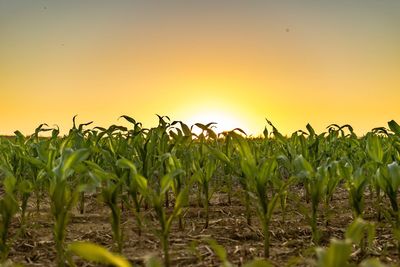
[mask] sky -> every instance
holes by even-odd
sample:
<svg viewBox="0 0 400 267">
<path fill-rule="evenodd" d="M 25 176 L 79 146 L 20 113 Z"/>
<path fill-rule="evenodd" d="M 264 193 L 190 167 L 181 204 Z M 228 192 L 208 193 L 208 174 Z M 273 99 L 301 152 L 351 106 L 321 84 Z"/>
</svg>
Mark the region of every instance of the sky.
<svg viewBox="0 0 400 267">
<path fill-rule="evenodd" d="M 254 135 L 260 134 L 266 125 L 266 117 L 284 134 L 290 134 L 310 123 L 320 133 L 331 123 L 351 124 L 360 136 L 374 127 L 385 126 L 390 119 L 400 121 L 400 0 L 354 0 L 318 1 L 314 0 L 246 1 L 225 0 L 133 1 L 71 0 L 67 1 L 25 0 L 0 0 L 0 134 L 12 134 L 16 129 L 30 135 L 39 124 L 58 125 L 64 133 L 72 126 L 72 117 L 77 114 L 78 123 L 94 121 L 93 126 L 107 127 L 112 124 L 126 124 L 119 116 L 128 115 L 150 127 L 157 126 L 157 114 L 167 115 L 173 120 L 180 120 L 189 123 L 217 121 L 220 131 L 239 127 Z"/>
</svg>

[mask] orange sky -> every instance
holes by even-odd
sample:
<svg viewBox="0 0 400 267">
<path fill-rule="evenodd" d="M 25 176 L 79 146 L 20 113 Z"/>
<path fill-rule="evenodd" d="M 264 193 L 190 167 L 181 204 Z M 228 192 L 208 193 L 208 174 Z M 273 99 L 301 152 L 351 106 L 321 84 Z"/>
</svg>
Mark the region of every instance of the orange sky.
<svg viewBox="0 0 400 267">
<path fill-rule="evenodd" d="M 302 128 L 309 122 L 320 132 L 331 123 L 351 123 L 359 135 L 376 126 L 385 126 L 390 119 L 400 120 L 400 1 L 333 1 L 327 4 L 320 1 L 241 1 L 145 1 L 141 2 L 121 1 L 31 1 L 10 1 L 0 2 L 0 134 L 11 134 L 16 128 L 27 134 L 32 133 L 39 123 L 58 124 L 65 133 L 71 127 L 73 115 L 78 114 L 78 122 L 95 121 L 95 125 L 104 126 L 121 123 L 117 117 L 125 114 L 144 122 L 145 126 L 154 126 L 157 121 L 156 113 L 191 123 L 213 120 L 220 123 L 219 131 L 238 126 L 253 134 L 261 133 L 268 117 L 285 135 Z"/>
</svg>

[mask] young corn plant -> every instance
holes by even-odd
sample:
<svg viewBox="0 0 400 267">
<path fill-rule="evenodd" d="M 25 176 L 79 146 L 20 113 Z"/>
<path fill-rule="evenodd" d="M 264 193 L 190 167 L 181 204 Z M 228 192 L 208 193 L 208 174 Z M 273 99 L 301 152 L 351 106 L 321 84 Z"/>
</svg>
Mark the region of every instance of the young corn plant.
<svg viewBox="0 0 400 267">
<path fill-rule="evenodd" d="M 8 176 L 13 176 L 16 180 L 16 186 L 15 197 L 19 205 L 19 209 L 21 210 L 20 217 L 20 231 L 23 236 L 25 234 L 26 222 L 26 213 L 28 201 L 30 197 L 32 192 L 33 182 L 31 179 L 31 171 L 30 167 L 27 163 L 24 158 L 28 148 L 27 144 L 31 139 L 27 140 L 20 132 L 16 131 L 15 134 L 15 141 L 13 142 L 9 140 L 3 144 L 4 153 L 2 158 L 0 167 L 4 173 Z"/>
<path fill-rule="evenodd" d="M 391 215 L 389 219 L 392 223 L 394 236 L 398 242 L 397 246 L 399 258 L 400 258 L 400 215 L 399 206 L 397 198 L 398 192 L 400 185 L 400 167 L 397 162 L 393 162 L 385 166 L 380 167 L 377 171 L 376 178 L 380 187 L 384 192 L 389 199 L 391 206 Z"/>
<path fill-rule="evenodd" d="M 98 180 L 100 185 L 101 195 L 102 200 L 110 210 L 110 221 L 113 237 L 114 242 L 116 245 L 115 247 L 117 252 L 121 253 L 123 246 L 123 241 L 121 227 L 121 209 L 118 202 L 120 195 L 122 185 L 123 181 L 117 177 L 114 173 L 106 171 L 99 166 L 95 163 L 88 161 L 86 163 L 89 167 L 89 174 L 94 180 Z"/>
<path fill-rule="evenodd" d="M 183 169 L 183 167 L 180 160 L 178 159 L 176 155 L 172 154 L 168 154 L 168 158 L 165 160 L 167 161 L 166 165 L 166 169 L 167 173 L 171 173 L 173 178 L 174 178 L 171 188 L 175 198 L 176 200 L 184 188 L 187 181 L 184 181 L 185 176 L 186 178 L 186 173 Z M 183 214 L 179 212 L 178 216 L 178 220 L 179 230 L 183 230 L 184 226 L 183 221 Z M 173 154 L 175 151 L 174 149 Z"/>
<path fill-rule="evenodd" d="M 368 184 L 368 180 L 363 170 L 362 166 L 353 171 L 353 165 L 349 162 L 347 162 L 341 166 L 341 172 L 344 177 L 346 185 L 346 189 L 348 190 L 349 194 L 350 203 L 353 210 L 354 216 L 355 218 L 362 217 L 363 213 L 364 205 L 364 191 Z"/>
<path fill-rule="evenodd" d="M 152 190 L 148 191 L 148 199 L 156 213 L 157 218 L 161 228 L 159 233 L 160 237 L 161 244 L 164 254 L 164 265 L 168 267 L 170 266 L 169 249 L 169 237 L 171 230 L 173 220 L 182 212 L 182 207 L 187 201 L 187 190 L 182 191 L 176 200 L 174 205 L 173 212 L 168 216 L 163 204 L 166 190 L 168 190 L 172 184 L 172 177 L 166 174 L 161 180 L 160 190 Z"/>
<path fill-rule="evenodd" d="M 3 187 L 4 191 L 4 194 L 0 200 L 0 261 L 0 265 L 7 259 L 10 249 L 8 242 L 9 236 L 9 228 L 13 217 L 18 211 L 19 206 L 17 201 L 15 197 L 16 191 L 16 179 L 14 176 L 5 174 L 7 175 L 2 182 Z"/>
<path fill-rule="evenodd" d="M 312 239 L 315 244 L 318 244 L 320 239 L 320 233 L 318 229 L 317 223 L 317 219 L 318 207 L 322 199 L 326 184 L 325 179 L 327 178 L 326 174 L 326 170 L 324 166 L 318 167 L 316 171 L 313 166 L 300 154 L 294 161 L 294 165 L 297 172 L 297 177 L 305 181 L 306 191 L 308 191 L 310 195 L 311 203 L 311 215 L 310 222 L 312 233 Z"/>
<path fill-rule="evenodd" d="M 202 195 L 202 200 L 205 213 L 205 222 L 204 229 L 208 228 L 209 224 L 209 212 L 210 190 L 210 183 L 214 173 L 216 171 L 217 167 L 217 163 L 216 159 L 211 156 L 204 156 L 201 165 L 195 163 L 196 168 L 195 169 L 196 171 L 194 175 L 195 178 L 201 187 Z"/>
<path fill-rule="evenodd" d="M 104 202 L 109 208 L 111 212 L 110 218 L 114 242 L 116 243 L 116 251 L 120 253 L 122 252 L 123 244 L 122 232 L 121 227 L 121 209 L 118 205 L 118 202 L 120 193 L 120 189 L 122 185 L 122 182 L 117 180 L 117 181 L 113 179 L 109 179 L 103 182 L 103 185 L 101 191 L 101 195 Z"/>
<path fill-rule="evenodd" d="M 188 186 L 180 192 L 175 201 L 173 208 L 172 213 L 168 214 L 165 205 L 164 207 L 165 196 L 165 192 L 170 189 L 173 185 L 173 174 L 167 174 L 161 178 L 158 186 L 154 189 L 150 187 L 146 188 L 144 186 L 142 194 L 146 197 L 153 208 L 160 225 L 159 235 L 164 256 L 164 265 L 168 267 L 170 266 L 169 247 L 169 237 L 171 230 L 173 220 L 181 214 L 183 210 L 183 206 L 187 203 L 188 191 Z"/>
<path fill-rule="evenodd" d="M 124 177 L 125 186 L 126 186 L 128 193 L 134 204 L 134 209 L 133 209 L 138 229 L 138 235 L 141 236 L 142 226 L 141 204 L 143 199 L 143 192 L 146 192 L 147 188 L 147 179 L 140 175 L 137 170 L 135 164 L 131 161 L 125 158 L 121 158 L 115 163 L 118 167 L 127 171 Z"/>
<path fill-rule="evenodd" d="M 277 162 L 275 158 L 267 158 L 262 162 L 258 163 L 248 143 L 248 141 L 238 134 L 234 134 L 234 139 L 237 145 L 237 148 L 240 155 L 240 166 L 246 178 L 247 187 L 251 194 L 251 196 L 255 196 L 257 203 L 257 213 L 261 223 L 264 236 L 264 257 L 268 259 L 269 255 L 270 233 L 269 231 L 271 219 L 278 200 L 280 196 L 292 181 L 291 179 L 284 183 L 278 188 L 274 188 L 274 180 L 277 179 Z"/>
<path fill-rule="evenodd" d="M 231 205 L 232 200 L 232 196 L 234 189 L 234 178 L 241 175 L 242 173 L 237 171 L 236 164 L 238 161 L 238 157 L 235 153 L 235 146 L 231 132 L 239 132 L 245 136 L 247 135 L 241 128 L 236 128 L 231 131 L 219 133 L 220 138 L 218 140 L 215 144 L 208 145 L 208 148 L 213 155 L 219 160 L 220 160 L 222 164 L 221 168 L 222 172 L 222 176 L 223 183 L 226 187 L 227 199 L 228 204 Z"/>
<path fill-rule="evenodd" d="M 331 214 L 330 203 L 333 198 L 335 191 L 339 184 L 342 180 L 342 176 L 341 178 L 340 173 L 339 163 L 336 161 L 332 161 L 322 168 L 320 172 L 319 172 L 323 177 L 322 179 L 324 183 L 323 188 L 323 195 L 325 214 L 325 222 L 327 226 L 329 223 L 330 216 Z"/>
<path fill-rule="evenodd" d="M 65 266 L 65 241 L 66 229 L 69 219 L 69 213 L 77 201 L 81 187 L 79 185 L 77 189 L 72 188 L 68 180 L 75 172 L 75 170 L 78 166 L 83 161 L 89 156 L 90 152 L 88 149 L 84 149 L 72 150 L 74 149 L 64 147 L 59 158 L 56 160 L 56 164 L 50 173 L 51 177 L 49 190 L 51 202 L 51 213 L 54 219 L 54 225 L 53 232 L 56 246 L 58 266 Z M 63 145 L 67 145 L 65 142 Z"/>
<path fill-rule="evenodd" d="M 36 139 L 34 143 L 30 144 L 30 148 L 29 152 L 23 157 L 29 166 L 32 172 L 32 176 L 30 180 L 32 181 L 33 188 L 33 192 L 35 196 L 36 200 L 36 213 L 38 214 L 40 210 L 40 206 L 43 192 L 45 186 L 48 181 L 48 174 L 51 173 L 53 167 L 54 159 L 56 155 L 56 151 L 53 147 L 58 147 L 59 138 L 58 137 L 58 129 L 53 129 L 51 138 L 41 139 Z"/>
<path fill-rule="evenodd" d="M 370 133 L 368 133 L 366 137 L 366 150 L 369 157 L 371 159 L 370 164 L 372 169 L 378 169 L 384 165 L 384 152 L 381 137 Z M 377 212 L 377 219 L 381 221 L 381 216 L 382 210 L 381 206 L 382 200 L 381 188 L 378 176 L 374 175 L 373 178 L 372 183 L 375 188 L 376 196 L 375 204 Z"/>
<path fill-rule="evenodd" d="M 236 168 L 239 164 L 240 160 L 237 154 L 238 153 L 234 153 L 236 148 L 235 138 L 238 134 L 235 132 L 237 131 L 245 135 L 246 135 L 244 131 L 239 128 L 237 128 L 229 132 L 224 133 L 225 137 L 226 146 L 224 150 L 219 149 L 211 144 L 207 144 L 208 151 L 224 165 L 228 179 L 228 201 L 230 204 L 230 194 L 232 183 L 232 176 L 237 176 L 242 178 L 238 180 L 244 191 L 246 220 L 248 225 L 251 225 L 251 203 L 250 194 L 248 188 L 248 184 L 241 168 Z"/>
<path fill-rule="evenodd" d="M 160 182 L 160 186 L 159 190 L 152 190 L 148 191 L 148 198 L 156 213 L 161 229 L 160 228 L 161 245 L 163 249 L 164 253 L 164 265 L 168 267 L 170 266 L 169 251 L 169 237 L 171 230 L 173 220 L 181 214 L 184 206 L 187 202 L 188 194 L 188 186 L 180 192 L 175 201 L 173 208 L 172 213 L 168 215 L 164 206 L 162 205 L 166 190 L 168 190 L 173 184 L 173 178 L 169 173 L 162 178 Z"/>
<path fill-rule="evenodd" d="M 42 128 L 48 124 L 41 124 L 35 129 L 35 133 L 26 140 L 20 132 L 16 132 L 18 146 L 22 152 L 20 156 L 23 164 L 26 166 L 24 175 L 19 182 L 19 192 L 21 192 L 21 221 L 22 233 L 25 233 L 26 212 L 28 201 L 33 192 L 36 195 L 37 213 L 39 213 L 40 204 L 40 196 L 42 184 L 42 178 L 44 178 L 46 173 L 45 168 L 45 164 L 39 158 L 38 150 L 42 148 L 58 137 L 59 129 L 46 128 Z M 39 137 L 39 133 L 52 131 L 52 135 L 50 139 L 42 139 Z"/>
<path fill-rule="evenodd" d="M 347 229 L 345 235 L 345 239 L 341 240 L 334 238 L 331 240 L 329 246 L 326 248 L 317 247 L 316 252 L 317 260 L 315 266 L 320 267 L 350 267 L 355 265 L 349 263 L 352 251 L 353 244 L 361 244 L 367 235 L 368 244 L 372 244 L 375 234 L 375 229 L 374 225 L 365 221 L 358 217 Z M 368 266 L 385 267 L 379 260 L 375 259 L 365 259 L 359 266 L 363 267 Z"/>
</svg>

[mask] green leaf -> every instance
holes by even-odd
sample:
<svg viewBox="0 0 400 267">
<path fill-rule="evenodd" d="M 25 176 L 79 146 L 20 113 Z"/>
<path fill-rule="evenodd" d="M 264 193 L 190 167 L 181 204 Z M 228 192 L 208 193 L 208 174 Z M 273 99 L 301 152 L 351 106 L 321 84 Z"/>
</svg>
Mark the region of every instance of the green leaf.
<svg viewBox="0 0 400 267">
<path fill-rule="evenodd" d="M 399 123 L 398 125 L 396 121 L 392 120 L 388 122 L 389 129 L 390 128 L 396 135 L 400 135 L 400 127 Z"/>
<path fill-rule="evenodd" d="M 357 218 L 357 219 L 353 221 L 347 229 L 345 235 L 346 239 L 350 239 L 353 243 L 358 244 L 359 244 L 364 237 L 364 233 L 367 232 L 372 232 L 367 230 L 370 229 L 368 228 L 373 227 L 373 225 L 368 223 L 364 220 L 360 218 Z"/>
<path fill-rule="evenodd" d="M 261 166 L 258 178 L 261 184 L 265 186 L 266 182 L 270 179 L 272 178 L 273 174 L 277 167 L 278 167 L 277 162 L 275 159 L 268 159 Z"/>
<path fill-rule="evenodd" d="M 176 210 L 177 210 L 184 206 L 185 203 L 187 203 L 188 197 L 188 191 L 186 187 L 185 190 L 181 191 L 176 198 L 176 201 L 174 206 Z"/>
<path fill-rule="evenodd" d="M 330 245 L 327 249 L 317 248 L 317 267 L 343 267 L 348 266 L 348 260 L 350 256 L 351 252 L 351 241 L 348 239 L 344 240 L 340 240 L 333 238 L 330 243 Z"/>
<path fill-rule="evenodd" d="M 316 135 L 314 130 L 312 126 L 308 123 L 306 126 L 307 129 L 310 135 L 310 137 L 314 137 Z"/>
<path fill-rule="evenodd" d="M 167 174 L 162 177 L 160 183 L 160 194 L 164 194 L 172 185 L 173 184 L 173 180 L 171 176 L 172 175 Z"/>
<path fill-rule="evenodd" d="M 263 131 L 264 138 L 268 138 L 268 133 L 269 135 L 267 127 L 265 127 Z"/>
<path fill-rule="evenodd" d="M 28 193 L 32 192 L 33 188 L 32 182 L 31 182 L 28 180 L 24 180 L 18 183 L 18 191 L 22 193 Z"/>
<path fill-rule="evenodd" d="M 136 125 L 136 120 L 135 120 L 132 118 L 126 115 L 122 115 L 122 116 L 119 117 L 122 118 L 123 118 L 129 122 L 135 125 Z"/>
<path fill-rule="evenodd" d="M 180 121 L 179 122 L 183 132 L 185 135 L 186 136 L 191 136 L 192 134 L 192 133 L 189 127 L 184 123 Z"/>
<path fill-rule="evenodd" d="M 10 175 L 5 178 L 3 182 L 5 191 L 6 192 L 9 194 L 13 195 L 15 188 L 17 180 L 16 179 L 14 176 Z"/>
<path fill-rule="evenodd" d="M 392 184 L 394 190 L 397 191 L 398 187 L 399 189 L 400 181 L 400 167 L 397 162 L 393 162 L 387 165 L 387 166 L 391 180 L 391 184 Z"/>
<path fill-rule="evenodd" d="M 126 259 L 119 255 L 110 252 L 103 247 L 89 242 L 72 242 L 68 247 L 68 251 L 69 251 L 85 259 L 86 260 L 104 264 L 109 264 L 118 267 L 130 267 L 132 266 Z"/>
<path fill-rule="evenodd" d="M 367 138 L 367 152 L 371 159 L 378 163 L 382 163 L 383 155 L 384 155 L 381 142 L 380 137 L 375 135 L 369 135 Z"/>
<path fill-rule="evenodd" d="M 61 160 L 59 164 L 55 169 L 54 171 L 58 177 L 62 179 L 67 177 L 70 171 L 74 168 L 80 163 L 86 159 L 87 159 L 90 154 L 90 153 L 89 149 L 84 148 L 73 151 L 69 150 L 64 150 Z"/>
<path fill-rule="evenodd" d="M 227 254 L 225 248 L 217 243 L 215 240 L 211 239 L 207 241 L 215 253 L 222 263 L 224 267 L 229 267 L 233 265 L 228 261 L 227 256 Z"/>
<path fill-rule="evenodd" d="M 237 142 L 240 155 L 241 155 L 241 163 L 243 170 L 247 176 L 255 176 L 256 168 L 256 161 L 249 145 L 247 140 L 245 139 L 241 136 L 235 133 L 232 133 L 233 139 Z"/>
<path fill-rule="evenodd" d="M 221 151 L 210 146 L 208 146 L 208 148 L 212 154 L 216 157 L 221 161 L 226 164 L 230 166 L 232 166 L 231 160 L 230 160 L 228 156 L 227 156 L 222 152 Z"/>
<path fill-rule="evenodd" d="M 341 169 L 339 169 L 343 172 L 344 178 L 349 179 L 351 179 L 353 176 L 353 167 L 351 163 L 347 162 L 346 162 L 344 166 L 342 165 L 341 164 Z"/>
<path fill-rule="evenodd" d="M 40 160 L 37 158 L 32 157 L 28 156 L 22 156 L 22 158 L 34 166 L 39 169 L 45 168 L 45 163 Z"/>
<path fill-rule="evenodd" d="M 147 179 L 141 175 L 139 174 L 138 174 L 134 176 L 134 179 L 136 183 L 138 186 L 138 187 L 142 194 L 145 194 L 147 189 Z"/>
<path fill-rule="evenodd" d="M 308 178 L 310 178 L 314 173 L 314 169 L 310 163 L 302 156 L 304 155 L 300 155 L 296 157 L 294 161 L 294 165 L 295 169 L 299 172 L 300 176 L 304 176 Z"/>
<path fill-rule="evenodd" d="M 117 160 L 116 165 L 121 168 L 130 169 L 131 173 L 134 175 L 138 174 L 137 173 L 137 170 L 135 164 L 131 161 L 125 158 L 120 158 L 122 159 Z"/>
</svg>

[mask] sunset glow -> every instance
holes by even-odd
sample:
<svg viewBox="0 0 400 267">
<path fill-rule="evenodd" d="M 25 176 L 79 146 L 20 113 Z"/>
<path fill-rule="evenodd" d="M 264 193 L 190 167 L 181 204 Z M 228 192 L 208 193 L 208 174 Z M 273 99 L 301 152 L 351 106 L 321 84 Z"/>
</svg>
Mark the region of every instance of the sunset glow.
<svg viewBox="0 0 400 267">
<path fill-rule="evenodd" d="M 166 2 L 148 1 L 137 2 L 123 1 L 12 1 L 0 2 L 0 31 L 2 38 L 0 45 L 0 134 L 12 134 L 17 128 L 29 135 L 39 123 L 57 124 L 65 134 L 71 126 L 71 119 L 76 113 L 81 122 L 94 120 L 96 125 L 103 126 L 119 123 L 118 116 L 125 114 L 143 122 L 148 128 L 157 124 L 156 114 L 168 115 L 173 120 L 182 120 L 188 123 L 217 121 L 219 131 L 239 127 L 252 134 L 261 134 L 267 117 L 284 133 L 288 134 L 310 123 L 320 132 L 331 123 L 352 124 L 358 134 L 362 134 L 374 127 L 383 126 L 391 119 L 400 119 L 400 52 L 399 1 L 269 1 L 170 1 Z"/>
</svg>

